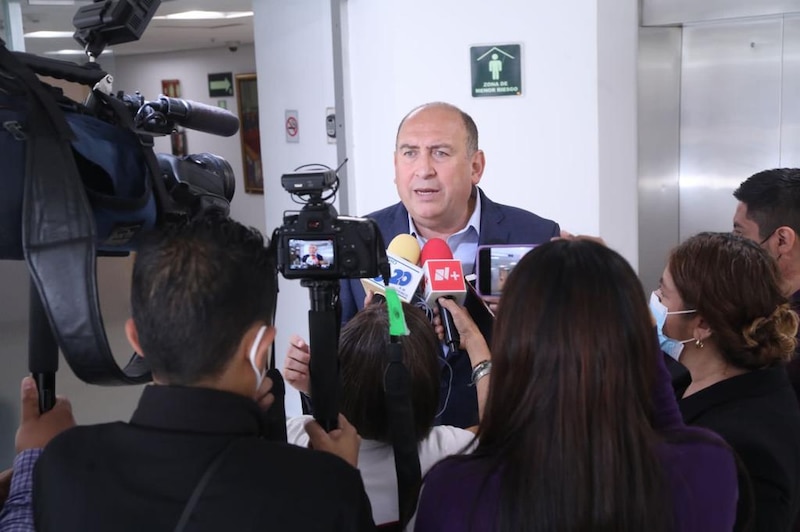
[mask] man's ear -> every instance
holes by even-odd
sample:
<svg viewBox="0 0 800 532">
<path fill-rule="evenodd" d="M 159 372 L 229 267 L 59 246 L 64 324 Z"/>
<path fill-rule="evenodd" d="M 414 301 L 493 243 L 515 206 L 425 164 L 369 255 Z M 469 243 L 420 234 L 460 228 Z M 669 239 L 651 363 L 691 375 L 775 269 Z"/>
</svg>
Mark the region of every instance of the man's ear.
<svg viewBox="0 0 800 532">
<path fill-rule="evenodd" d="M 471 181 L 473 185 L 477 185 L 480 181 L 485 168 L 485 153 L 481 150 L 476 150 L 472 157 L 471 162 Z"/>
<path fill-rule="evenodd" d="M 266 370 L 271 369 L 269 365 L 273 342 L 276 334 L 276 328 L 270 325 L 265 332 L 257 349 L 256 360 L 258 367 L 262 367 Z"/>
<path fill-rule="evenodd" d="M 795 247 L 797 243 L 797 235 L 793 229 L 787 226 L 781 226 L 775 231 L 778 237 L 778 255 L 790 255 L 792 252 L 797 253 Z"/>
<path fill-rule="evenodd" d="M 129 343 L 133 349 L 139 356 L 144 357 L 144 353 L 142 352 L 141 347 L 139 342 L 138 331 L 134 322 L 132 318 L 129 318 L 125 323 L 125 333 Z"/>
</svg>

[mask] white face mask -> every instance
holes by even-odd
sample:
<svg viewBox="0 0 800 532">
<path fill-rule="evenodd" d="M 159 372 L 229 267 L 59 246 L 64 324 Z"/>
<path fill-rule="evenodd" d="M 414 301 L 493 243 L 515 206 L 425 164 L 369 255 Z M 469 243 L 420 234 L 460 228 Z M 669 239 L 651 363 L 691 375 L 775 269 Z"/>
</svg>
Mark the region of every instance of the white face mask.
<svg viewBox="0 0 800 532">
<path fill-rule="evenodd" d="M 249 352 L 249 360 L 256 375 L 256 390 L 259 389 L 266 375 L 266 369 L 260 371 L 256 363 L 256 357 L 260 343 L 268 328 L 265 324 L 259 330 L 252 346 Z"/>
<path fill-rule="evenodd" d="M 694 340 L 694 338 L 681 341 L 668 337 L 664 334 L 663 329 L 667 316 L 673 314 L 685 314 L 697 312 L 694 310 L 687 310 L 670 312 L 661 302 L 655 292 L 652 292 L 649 304 L 652 313 L 656 321 L 657 330 L 660 346 L 663 351 L 676 360 L 679 360 L 679 357 L 684 348 L 685 344 Z"/>
</svg>

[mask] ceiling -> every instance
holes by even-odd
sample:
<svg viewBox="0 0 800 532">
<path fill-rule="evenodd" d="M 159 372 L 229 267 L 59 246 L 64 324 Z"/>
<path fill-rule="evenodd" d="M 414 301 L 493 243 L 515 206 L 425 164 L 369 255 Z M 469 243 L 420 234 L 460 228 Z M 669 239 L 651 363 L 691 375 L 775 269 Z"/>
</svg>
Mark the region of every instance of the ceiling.
<svg viewBox="0 0 800 532">
<path fill-rule="evenodd" d="M 230 42 L 253 43 L 253 17 L 244 17 L 226 20 L 196 20 L 190 21 L 152 20 L 139 41 L 107 47 L 116 55 L 142 54 L 219 47 L 227 47 Z M 58 31 L 74 31 L 72 19 L 79 7 L 93 3 L 87 0 L 76 0 L 73 5 L 29 5 L 29 0 L 21 0 L 24 33 L 43 30 Z M 253 0 L 180 0 L 162 0 L 156 16 L 164 15 L 192 10 L 224 11 L 252 11 Z M 66 49 L 82 49 L 73 38 L 40 39 L 25 38 L 26 52 L 39 55 L 50 51 Z M 78 57 L 61 56 L 61 59 L 78 61 Z M 3 18 L 4 10 L 0 10 L 0 24 L 4 23 Z M 7 0 L 0 0 L 1 5 Z M 5 36 L 4 29 L 0 35 Z"/>
</svg>

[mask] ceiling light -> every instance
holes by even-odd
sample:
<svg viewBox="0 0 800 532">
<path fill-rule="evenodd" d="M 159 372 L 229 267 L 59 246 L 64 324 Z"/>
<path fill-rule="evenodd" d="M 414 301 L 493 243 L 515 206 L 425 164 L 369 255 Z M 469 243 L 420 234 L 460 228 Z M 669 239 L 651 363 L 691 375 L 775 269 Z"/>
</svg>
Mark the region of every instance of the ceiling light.
<svg viewBox="0 0 800 532">
<path fill-rule="evenodd" d="M 26 38 L 71 38 L 75 32 L 69 31 L 35 31 L 33 32 L 25 33 L 24 36 Z"/>
<path fill-rule="evenodd" d="M 28 0 L 28 5 L 33 6 L 45 6 L 68 5 L 75 5 L 75 0 Z"/>
<path fill-rule="evenodd" d="M 68 49 L 63 49 L 61 50 L 44 52 L 44 55 L 86 55 L 86 52 L 82 50 Z M 113 54 L 113 50 L 107 49 L 104 51 L 104 55 Z"/>
<path fill-rule="evenodd" d="M 164 20 L 210 20 L 229 19 L 254 16 L 252 11 L 231 12 L 207 11 L 192 10 L 194 11 L 189 11 L 160 16 L 153 17 L 153 19 Z"/>
</svg>

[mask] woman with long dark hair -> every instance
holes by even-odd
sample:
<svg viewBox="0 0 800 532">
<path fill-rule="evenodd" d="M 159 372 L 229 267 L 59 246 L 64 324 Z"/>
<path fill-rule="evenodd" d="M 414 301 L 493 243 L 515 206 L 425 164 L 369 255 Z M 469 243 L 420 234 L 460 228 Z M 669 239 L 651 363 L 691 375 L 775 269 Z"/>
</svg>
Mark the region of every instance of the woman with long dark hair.
<svg viewBox="0 0 800 532">
<path fill-rule="evenodd" d="M 484 417 L 478 431 L 479 444 L 473 455 L 446 459 L 431 470 L 425 479 L 416 522 L 417 531 L 499 530 L 504 531 L 730 531 L 734 523 L 737 494 L 736 467 L 730 450 L 714 433 L 685 427 L 678 412 L 643 290 L 630 265 L 617 253 L 595 242 L 561 240 L 542 245 L 527 254 L 510 274 L 499 309 L 492 342 L 493 367 Z"/>
</svg>

